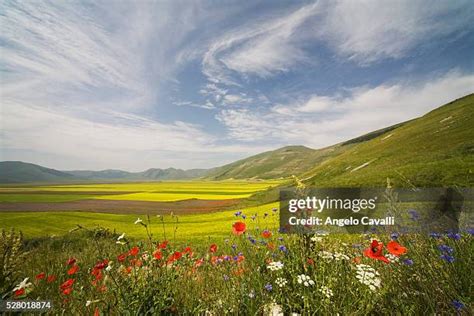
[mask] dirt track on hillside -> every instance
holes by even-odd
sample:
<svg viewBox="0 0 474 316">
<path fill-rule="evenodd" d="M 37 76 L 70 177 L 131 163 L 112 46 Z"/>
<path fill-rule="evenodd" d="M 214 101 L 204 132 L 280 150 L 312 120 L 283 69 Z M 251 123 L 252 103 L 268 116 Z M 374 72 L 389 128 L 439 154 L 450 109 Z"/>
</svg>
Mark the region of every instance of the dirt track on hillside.
<svg viewBox="0 0 474 316">
<path fill-rule="evenodd" d="M 0 212 L 10 212 L 26 211 L 31 212 L 54 211 L 78 211 L 91 212 L 129 214 L 141 214 L 145 213 L 154 214 L 168 214 L 172 212 L 177 215 L 213 212 L 236 207 L 239 201 L 238 199 L 218 200 L 201 200 L 195 199 L 171 202 L 126 201 L 90 199 L 91 200 L 84 200 L 68 202 L 37 202 L 33 203 L 27 202 L 4 202 L 0 203 Z"/>
</svg>

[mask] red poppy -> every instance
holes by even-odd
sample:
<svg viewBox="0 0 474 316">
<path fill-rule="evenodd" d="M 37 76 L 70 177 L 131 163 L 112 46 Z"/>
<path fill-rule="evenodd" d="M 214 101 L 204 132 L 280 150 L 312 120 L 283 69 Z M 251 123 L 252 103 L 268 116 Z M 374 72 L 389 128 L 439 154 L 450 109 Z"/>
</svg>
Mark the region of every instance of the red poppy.
<svg viewBox="0 0 474 316">
<path fill-rule="evenodd" d="M 201 258 L 195 261 L 195 267 L 198 267 L 202 265 L 204 261 L 204 260 L 205 259 Z"/>
<path fill-rule="evenodd" d="M 407 251 L 406 247 L 401 246 L 400 244 L 393 240 L 387 244 L 387 248 L 390 253 L 396 256 L 399 256 L 405 254 Z"/>
<path fill-rule="evenodd" d="M 166 240 L 164 241 L 158 245 L 158 248 L 161 249 L 165 249 L 167 247 L 168 243 L 168 241 Z"/>
<path fill-rule="evenodd" d="M 307 258 L 307 264 L 312 265 L 314 265 L 314 260 L 311 258 Z"/>
<path fill-rule="evenodd" d="M 188 254 L 190 257 L 194 255 L 193 254 L 191 247 L 187 246 L 189 247 L 187 247 L 183 250 L 183 254 Z"/>
<path fill-rule="evenodd" d="M 233 229 L 233 233 L 237 235 L 242 235 L 246 230 L 246 224 L 242 222 L 238 221 L 239 222 L 235 222 L 232 227 Z"/>
<path fill-rule="evenodd" d="M 134 247 L 131 249 L 130 248 L 129 255 L 132 256 L 136 256 L 139 252 L 140 251 L 139 247 L 136 246 Z"/>
<path fill-rule="evenodd" d="M 209 249 L 209 250 L 211 253 L 215 253 L 217 251 L 218 247 L 216 244 L 212 244 Z"/>
<path fill-rule="evenodd" d="M 158 260 L 162 259 L 162 252 L 160 250 L 156 250 L 153 254 L 153 257 Z"/>
<path fill-rule="evenodd" d="M 67 260 L 67 265 L 74 265 L 76 263 L 76 259 L 72 257 Z"/>
<path fill-rule="evenodd" d="M 368 257 L 373 259 L 380 260 L 386 263 L 389 263 L 389 260 L 385 257 L 384 257 L 382 253 L 383 249 L 383 243 L 379 243 L 377 240 L 373 240 L 370 247 L 365 250 L 364 251 L 364 255 Z"/>
<path fill-rule="evenodd" d="M 174 262 L 174 261 L 178 260 L 182 257 L 182 253 L 180 252 L 175 252 L 169 257 L 167 262 L 170 263 Z"/>
<path fill-rule="evenodd" d="M 56 276 L 55 275 L 51 275 L 47 277 L 47 283 L 51 283 L 55 281 L 56 280 Z"/>
<path fill-rule="evenodd" d="M 143 263 L 141 260 L 137 259 L 132 259 L 131 261 L 130 259 L 130 264 L 133 266 L 137 267 L 141 267 Z"/>
<path fill-rule="evenodd" d="M 272 237 L 272 235 L 271 231 L 267 230 L 263 230 L 261 234 L 263 238 L 267 239 Z"/>
<path fill-rule="evenodd" d="M 64 282 L 64 283 L 60 285 L 60 288 L 63 290 L 67 288 L 72 287 L 73 283 L 74 285 L 75 279 L 69 279 Z"/>
<path fill-rule="evenodd" d="M 122 253 L 124 254 L 120 254 L 117 258 L 118 261 L 121 262 L 125 261 L 126 257 L 127 259 L 128 253 Z"/>
<path fill-rule="evenodd" d="M 354 257 L 352 261 L 357 264 L 359 264 L 361 261 L 361 257 Z"/>
<path fill-rule="evenodd" d="M 103 269 L 106 267 L 107 267 L 109 261 L 106 259 L 105 259 L 102 261 L 97 263 L 94 267 L 94 269 L 102 270 Z"/>
<path fill-rule="evenodd" d="M 94 316 L 100 316 L 100 312 L 98 307 L 96 307 L 94 312 Z"/>
<path fill-rule="evenodd" d="M 79 270 L 79 266 L 77 265 L 73 265 L 67 272 L 68 275 L 73 275 Z"/>
<path fill-rule="evenodd" d="M 245 257 L 243 255 L 239 255 L 238 257 L 237 255 L 237 260 L 235 260 L 239 263 L 243 261 L 244 259 L 245 261 Z"/>
<path fill-rule="evenodd" d="M 71 288 L 73 287 L 69 287 L 63 290 L 62 291 L 63 294 L 66 295 L 72 294 L 71 293 L 73 289 Z"/>
<path fill-rule="evenodd" d="M 14 296 L 17 297 L 21 296 L 25 294 L 25 290 L 26 289 L 22 288 L 20 289 L 19 289 L 14 292 Z"/>
<path fill-rule="evenodd" d="M 36 278 L 37 280 L 41 280 L 43 279 L 47 276 L 46 275 L 43 271 L 41 274 L 40 272 L 37 276 L 36 274 Z"/>
</svg>

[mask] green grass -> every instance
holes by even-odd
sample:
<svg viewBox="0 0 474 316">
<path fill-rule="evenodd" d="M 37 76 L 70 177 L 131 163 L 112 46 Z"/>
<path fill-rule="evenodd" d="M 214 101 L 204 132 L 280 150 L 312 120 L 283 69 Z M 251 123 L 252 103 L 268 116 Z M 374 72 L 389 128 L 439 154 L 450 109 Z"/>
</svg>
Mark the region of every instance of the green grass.
<svg viewBox="0 0 474 316">
<path fill-rule="evenodd" d="M 26 238 L 30 238 L 57 235 L 64 235 L 79 224 L 84 227 L 93 228 L 99 226 L 122 233 L 124 232 L 129 236 L 135 238 L 144 238 L 146 233 L 142 226 L 133 224 L 138 216 L 145 221 L 147 220 L 146 214 L 138 215 L 109 214 L 85 212 L 5 212 L 0 214 L 0 228 L 7 229 L 14 228 L 23 232 Z M 222 238 L 231 228 L 232 224 L 236 219 L 234 215 L 235 211 L 225 211 L 213 213 L 177 216 L 165 215 L 162 222 L 160 217 L 150 216 L 151 221 L 150 230 L 156 236 L 162 236 L 166 234 L 168 239 L 184 241 L 199 241 Z M 278 223 L 278 217 L 271 211 L 273 207 L 278 207 L 278 203 L 274 203 L 246 209 L 243 212 L 249 216 L 257 213 L 261 218 L 265 212 L 270 214 L 265 224 L 274 228 Z M 249 221 L 250 225 L 257 225 L 258 221 Z"/>
</svg>

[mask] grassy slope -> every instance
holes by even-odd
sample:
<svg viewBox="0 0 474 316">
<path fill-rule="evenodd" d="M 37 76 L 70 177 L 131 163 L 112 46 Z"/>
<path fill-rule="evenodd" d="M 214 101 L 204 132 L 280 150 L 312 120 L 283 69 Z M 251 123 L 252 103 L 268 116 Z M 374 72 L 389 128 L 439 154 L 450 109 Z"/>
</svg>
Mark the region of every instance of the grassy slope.
<svg viewBox="0 0 474 316">
<path fill-rule="evenodd" d="M 285 147 L 272 151 L 266 152 L 244 159 L 235 162 L 215 169 L 208 174 L 208 178 L 217 180 L 224 179 L 248 179 L 252 178 L 267 179 L 283 178 L 300 174 L 326 159 L 337 155 L 347 148 L 351 147 L 351 145 L 343 146 L 338 145 L 316 150 L 301 146 L 291 146 Z"/>
<path fill-rule="evenodd" d="M 303 176 L 308 184 L 323 186 L 358 186 L 385 185 L 387 176 L 395 181 L 397 185 L 404 186 L 410 185 L 425 186 L 455 185 L 464 186 L 474 186 L 474 94 L 465 97 L 445 105 L 399 127 L 384 133 L 373 139 L 360 143 L 337 156 L 326 160 Z"/>
<path fill-rule="evenodd" d="M 61 182 L 72 181 L 82 179 L 67 173 L 33 164 L 16 161 L 2 161 L 0 164 L 0 183 L 12 183 L 35 182 Z"/>
</svg>

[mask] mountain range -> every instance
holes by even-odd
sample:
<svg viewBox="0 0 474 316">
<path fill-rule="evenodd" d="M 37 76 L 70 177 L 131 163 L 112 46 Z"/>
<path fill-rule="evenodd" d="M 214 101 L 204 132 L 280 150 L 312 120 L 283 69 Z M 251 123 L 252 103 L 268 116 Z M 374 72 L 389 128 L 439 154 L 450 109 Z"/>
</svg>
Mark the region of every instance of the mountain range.
<svg viewBox="0 0 474 316">
<path fill-rule="evenodd" d="M 96 181 L 141 181 L 178 180 L 200 178 L 212 180 L 239 179 L 270 179 L 285 178 L 295 175 L 310 185 L 337 186 L 384 185 L 389 178 L 401 185 L 449 185 L 474 186 L 474 93 L 440 107 L 418 118 L 366 134 L 344 142 L 320 149 L 313 149 L 303 146 L 289 146 L 255 155 L 217 168 L 184 170 L 171 168 L 165 169 L 152 168 L 142 172 L 130 172 L 119 170 L 90 171 L 86 170 L 60 171 L 33 164 L 16 161 L 8 161 L 0 162 L 0 183 L 11 183 L 46 182 L 53 183 Z"/>
</svg>

